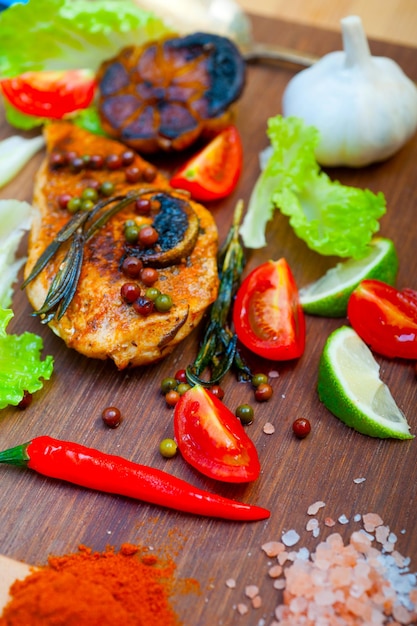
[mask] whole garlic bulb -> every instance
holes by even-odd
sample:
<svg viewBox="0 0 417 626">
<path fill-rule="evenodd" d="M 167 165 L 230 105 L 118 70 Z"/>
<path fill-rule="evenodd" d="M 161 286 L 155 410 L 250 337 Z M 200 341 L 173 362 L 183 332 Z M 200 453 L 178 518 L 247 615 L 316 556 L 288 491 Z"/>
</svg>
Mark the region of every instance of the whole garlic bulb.
<svg viewBox="0 0 417 626">
<path fill-rule="evenodd" d="M 309 68 L 300 72 L 288 83 L 283 96 L 283 115 L 300 117 L 308 124 L 314 126 L 320 131 L 321 139 L 316 151 L 317 161 L 324 166 L 346 166 L 359 167 L 387 159 L 401 148 L 411 137 L 417 129 L 417 87 L 404 73 L 397 63 L 387 57 L 372 57 L 361 20 L 358 16 L 350 16 L 341 20 L 344 51 L 338 51 L 327 54 Z"/>
</svg>

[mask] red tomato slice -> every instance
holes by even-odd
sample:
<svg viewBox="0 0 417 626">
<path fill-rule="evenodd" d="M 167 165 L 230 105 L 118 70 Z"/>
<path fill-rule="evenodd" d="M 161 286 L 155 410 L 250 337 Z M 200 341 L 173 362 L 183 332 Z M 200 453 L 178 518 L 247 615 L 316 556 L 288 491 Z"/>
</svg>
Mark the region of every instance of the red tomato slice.
<svg viewBox="0 0 417 626">
<path fill-rule="evenodd" d="M 277 261 L 269 261 L 255 268 L 242 283 L 237 293 L 233 311 L 233 321 L 238 338 L 246 347 L 259 356 L 273 360 L 288 360 L 298 358 L 303 354 L 305 347 L 305 317 L 299 299 L 298 290 L 292 273 L 285 259 L 281 258 Z"/>
<path fill-rule="evenodd" d="M 187 190 L 195 200 L 208 201 L 220 199 L 230 194 L 236 186 L 241 173 L 243 161 L 243 151 L 241 139 L 236 127 L 230 126 L 221 132 L 204 148 L 187 162 L 171 179 L 170 183 L 172 187 Z"/>
<path fill-rule="evenodd" d="M 175 437 L 180 451 L 185 460 L 196 469 L 207 476 L 221 481 L 237 483 L 252 481 L 258 477 L 260 472 L 260 465 L 256 449 L 253 443 L 247 435 L 240 421 L 221 401 L 202 386 L 196 385 L 186 392 L 175 405 L 174 416 L 174 427 Z"/>
<path fill-rule="evenodd" d="M 379 354 L 392 358 L 396 357 L 410 359 L 417 359 L 417 294 L 414 290 L 406 289 L 400 291 L 389 285 L 377 280 L 363 280 L 350 296 L 347 313 L 350 322 L 353 328 L 368 345 Z"/>
<path fill-rule="evenodd" d="M 93 74 L 87 70 L 65 70 L 60 71 L 50 71 L 28 72 L 12 78 L 0 80 L 1 89 L 6 99 L 10 104 L 21 112 L 28 115 L 47 118 L 60 119 L 67 114 L 89 106 L 94 96 L 96 84 Z"/>
</svg>

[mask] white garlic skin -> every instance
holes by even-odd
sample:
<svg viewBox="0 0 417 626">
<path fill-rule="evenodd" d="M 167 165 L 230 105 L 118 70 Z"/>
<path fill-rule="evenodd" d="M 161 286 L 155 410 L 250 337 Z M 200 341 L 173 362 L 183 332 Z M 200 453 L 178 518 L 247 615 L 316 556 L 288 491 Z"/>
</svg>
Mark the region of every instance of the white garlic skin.
<svg viewBox="0 0 417 626">
<path fill-rule="evenodd" d="M 345 51 L 338 51 L 326 55 L 311 67 L 298 73 L 288 84 L 283 96 L 283 115 L 300 117 L 309 125 L 315 126 L 319 130 L 321 139 L 316 151 L 317 161 L 324 166 L 339 166 L 360 167 L 387 159 L 400 149 L 412 136 L 417 129 L 417 87 L 405 74 L 396 62 L 388 58 L 371 56 L 360 19 L 354 15 L 342 20 Z"/>
</svg>

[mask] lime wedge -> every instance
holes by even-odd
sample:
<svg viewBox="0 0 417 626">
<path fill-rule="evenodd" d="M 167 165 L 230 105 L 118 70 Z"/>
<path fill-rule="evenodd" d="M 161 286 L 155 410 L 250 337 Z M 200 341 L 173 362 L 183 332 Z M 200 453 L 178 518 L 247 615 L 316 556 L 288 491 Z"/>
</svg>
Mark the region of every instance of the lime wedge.
<svg viewBox="0 0 417 626">
<path fill-rule="evenodd" d="M 394 286 L 398 270 L 398 257 L 393 241 L 387 238 L 377 237 L 370 243 L 369 252 L 366 256 L 360 259 L 351 259 L 339 263 L 334 267 L 328 270 L 320 279 L 299 290 L 300 300 L 305 313 L 327 317 L 341 317 L 346 315 L 347 305 L 350 295 L 363 279 L 377 279 Z"/>
<path fill-rule="evenodd" d="M 319 366 L 318 389 L 319 397 L 327 409 L 346 424 L 359 432 L 373 437 L 407 439 L 413 438 L 409 431 L 409 426 L 404 415 L 395 402 L 386 384 L 381 381 L 379 374 L 379 366 L 368 347 L 351 327 L 343 326 L 332 333 L 327 340 L 321 358 Z"/>
</svg>

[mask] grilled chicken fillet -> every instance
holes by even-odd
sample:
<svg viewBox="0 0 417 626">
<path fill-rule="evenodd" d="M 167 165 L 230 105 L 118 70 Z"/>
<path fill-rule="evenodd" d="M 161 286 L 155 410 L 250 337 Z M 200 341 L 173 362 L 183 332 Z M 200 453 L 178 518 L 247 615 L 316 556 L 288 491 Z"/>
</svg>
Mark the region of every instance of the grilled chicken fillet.
<svg viewBox="0 0 417 626">
<path fill-rule="evenodd" d="M 89 357 L 100 359 L 111 358 L 119 369 L 155 362 L 169 354 L 197 325 L 206 309 L 216 298 L 218 286 L 217 260 L 217 229 L 211 214 L 205 208 L 170 188 L 168 182 L 162 174 L 136 154 L 132 163 L 113 169 L 95 157 L 121 156 L 127 148 L 118 142 L 91 134 L 67 122 L 55 122 L 45 128 L 47 155 L 36 176 L 33 205 L 38 209 L 29 237 L 28 259 L 25 270 L 26 279 L 43 252 L 73 215 L 62 205 L 65 194 L 79 198 L 83 190 L 110 181 L 115 185 L 112 195 L 122 197 L 139 190 L 152 202 L 151 214 L 139 214 L 134 201 L 112 217 L 83 244 L 84 256 L 75 294 L 60 320 L 57 314 L 43 321 L 72 348 Z M 158 277 L 153 286 L 171 297 L 173 305 L 168 312 L 155 311 L 146 316 L 138 313 L 133 305 L 121 297 L 121 286 L 127 282 L 138 283 L 143 294 L 147 288 L 138 277 L 130 278 L 121 270 L 123 259 L 133 256 L 142 258 L 144 265 L 157 268 Z M 29 300 L 36 311 L 42 308 L 45 299 L 70 245 L 69 240 L 62 244 L 39 274 L 26 285 Z M 125 222 L 132 219 L 137 225 L 153 223 L 162 238 L 154 245 L 145 249 L 126 240 Z M 79 159 L 89 154 L 83 165 Z"/>
</svg>

